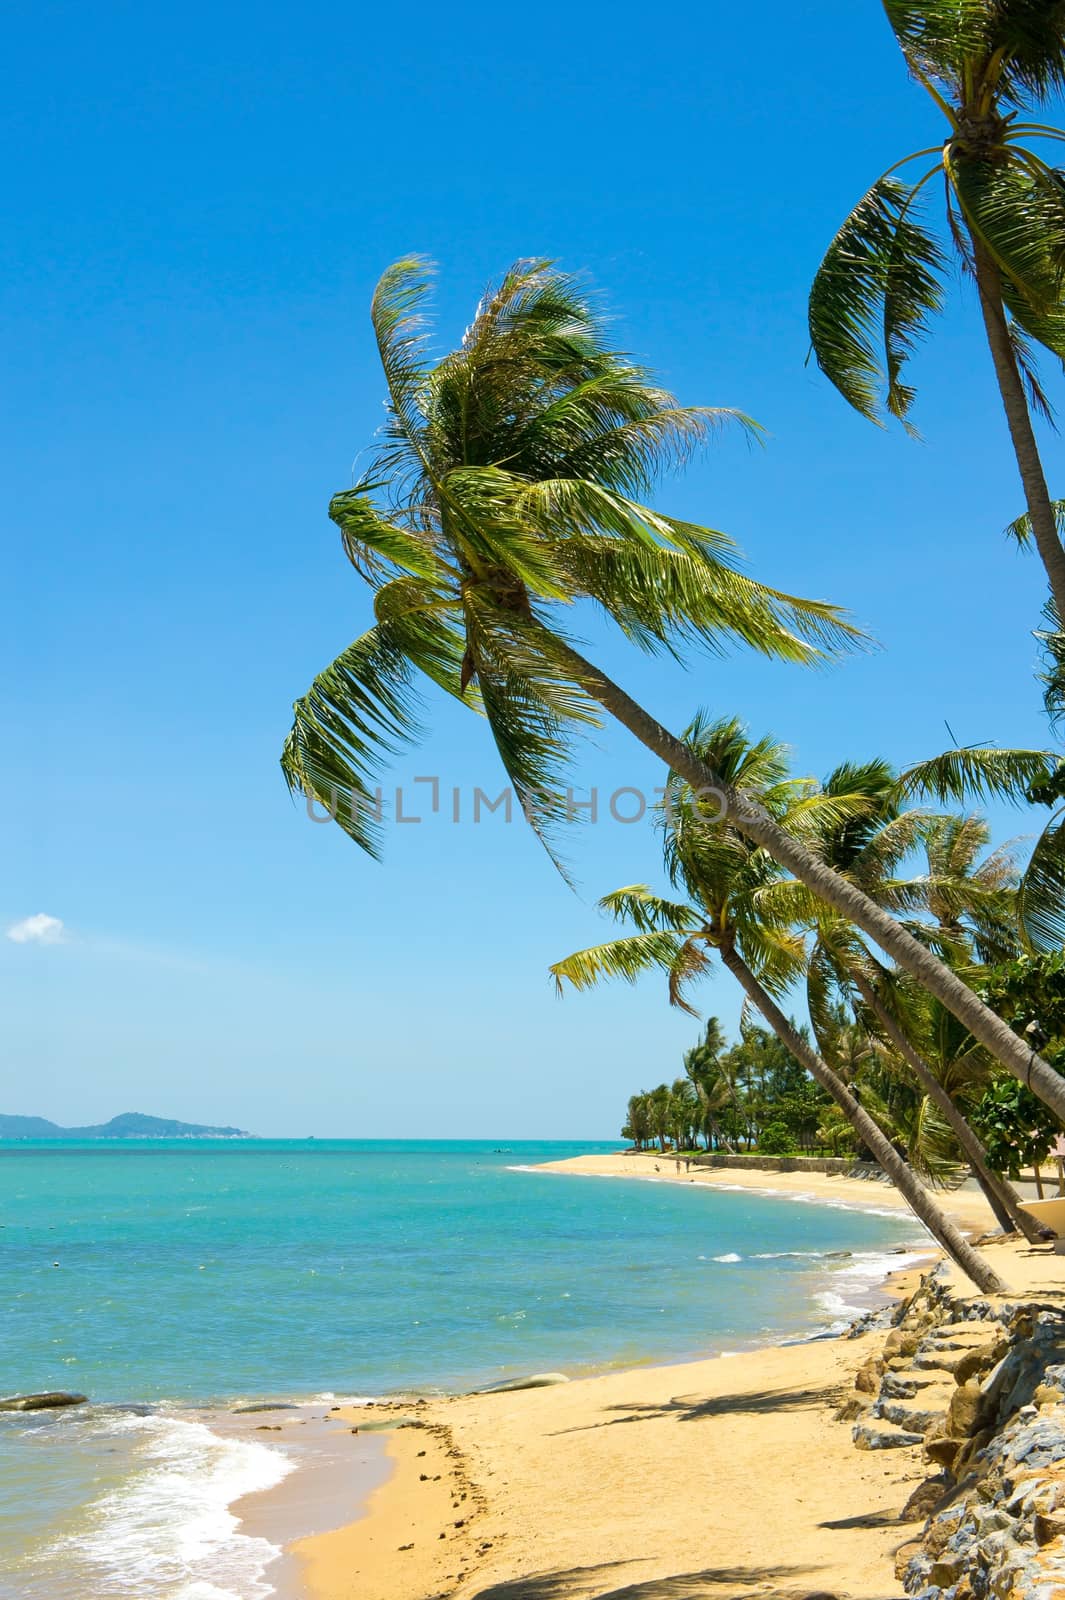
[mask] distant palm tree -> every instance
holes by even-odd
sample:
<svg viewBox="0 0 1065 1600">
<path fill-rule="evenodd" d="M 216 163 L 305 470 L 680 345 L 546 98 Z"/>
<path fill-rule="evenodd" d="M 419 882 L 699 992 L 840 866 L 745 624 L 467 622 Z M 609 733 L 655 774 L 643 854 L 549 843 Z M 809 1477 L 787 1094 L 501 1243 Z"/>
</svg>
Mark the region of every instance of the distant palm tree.
<svg viewBox="0 0 1065 1600">
<path fill-rule="evenodd" d="M 724 1144 L 727 1150 L 732 1148 L 720 1127 L 720 1113 L 728 1107 L 735 1105 L 735 1090 L 722 1066 L 721 1057 L 726 1048 L 725 1036 L 718 1018 L 710 1017 L 706 1024 L 702 1041 L 684 1054 L 684 1068 L 697 1096 L 700 1112 L 700 1121 L 709 1149 L 715 1144 Z"/>
<path fill-rule="evenodd" d="M 544 841 L 573 808 L 558 779 L 574 733 L 595 725 L 605 710 L 696 790 L 715 789 L 734 826 L 865 931 L 957 1015 L 1009 1070 L 1065 1117 L 1065 1081 L 1037 1056 L 956 975 L 861 891 L 818 861 L 750 796 L 731 786 L 574 647 L 563 619 L 577 601 L 593 601 L 634 642 L 653 652 L 695 641 L 718 649 L 736 639 L 778 659 L 808 664 L 856 637 L 835 607 L 770 590 L 737 570 L 735 546 L 719 532 L 662 514 L 635 499 L 664 467 L 683 459 L 732 413 L 680 407 L 645 371 L 606 346 L 604 327 L 576 282 L 544 262 L 517 265 L 482 302 L 458 350 L 431 365 L 419 313 L 427 285 L 423 263 L 407 260 L 386 271 L 373 299 L 373 320 L 389 393 L 381 443 L 367 477 L 330 503 L 347 555 L 374 592 L 375 625 L 346 649 L 297 702 L 281 765 L 290 788 L 322 802 L 351 837 L 372 853 L 378 844 L 372 783 L 383 756 L 419 734 L 417 680 L 423 677 L 484 714 L 521 806 Z"/>
<path fill-rule="evenodd" d="M 984 1292 L 1002 1292 L 1002 1281 L 945 1214 L 853 1092 L 788 1020 L 775 1000 L 804 969 L 805 943 L 774 917 L 772 889 L 779 871 L 768 855 L 726 823 L 709 824 L 681 782 L 671 776 L 664 833 L 666 859 L 673 885 L 688 892 L 689 902 L 672 902 L 637 884 L 605 896 L 601 906 L 637 929 L 634 934 L 576 953 L 550 967 L 560 992 L 567 981 L 580 991 L 617 976 L 633 983 L 642 972 L 658 968 L 668 973 L 670 1001 L 690 1011 L 686 987 L 708 970 L 714 952 L 783 1044 L 837 1104 L 857 1136 L 942 1247 Z M 786 749 L 765 738 L 753 745 L 735 720 L 711 724 L 695 723 L 687 736 L 700 757 L 743 787 L 756 784 L 768 809 L 786 826 L 812 822 L 826 809 L 841 818 L 848 809 L 843 801 L 811 794 L 809 785 L 788 779 Z"/>
<path fill-rule="evenodd" d="M 818 364 L 854 407 L 879 421 L 882 390 L 887 411 L 907 424 L 915 391 L 903 379 L 904 364 L 941 305 L 945 255 L 920 218 L 924 189 L 941 179 L 948 237 L 964 268 L 977 283 L 983 321 L 1028 507 L 1030 528 L 1060 614 L 1065 617 L 1065 554 L 1034 432 L 1030 407 L 1050 415 L 1029 340 L 1065 359 L 1065 181 L 1032 144 L 1065 140 L 1065 132 L 1023 117 L 1065 85 L 1065 3 L 1061 0 L 882 0 L 910 70 L 945 118 L 945 142 L 900 159 L 876 182 L 841 227 L 816 276 L 810 299 L 810 334 Z M 936 160 L 915 178 L 896 176 L 911 164 L 932 156 Z"/>
</svg>

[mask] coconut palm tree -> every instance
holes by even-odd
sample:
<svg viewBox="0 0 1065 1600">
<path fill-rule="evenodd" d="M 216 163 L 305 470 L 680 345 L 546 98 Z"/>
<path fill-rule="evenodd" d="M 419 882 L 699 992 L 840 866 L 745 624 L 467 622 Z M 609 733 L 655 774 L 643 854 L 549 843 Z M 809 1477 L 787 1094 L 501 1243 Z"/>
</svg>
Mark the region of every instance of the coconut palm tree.
<svg viewBox="0 0 1065 1600">
<path fill-rule="evenodd" d="M 740 984 L 748 1000 L 790 1052 L 837 1104 L 857 1136 L 938 1242 L 984 1292 L 1002 1292 L 1002 1281 L 947 1217 L 852 1091 L 786 1017 L 776 1000 L 805 968 L 805 941 L 773 916 L 773 888 L 780 870 L 770 857 L 726 822 L 709 823 L 678 776 L 671 773 L 664 836 L 666 863 L 673 886 L 687 892 L 689 901 L 673 902 L 638 884 L 608 894 L 600 904 L 618 920 L 633 925 L 635 933 L 572 955 L 551 967 L 560 994 L 566 982 L 581 991 L 614 976 L 633 982 L 642 972 L 658 968 L 668 973 L 670 1002 L 691 1011 L 686 988 L 709 969 L 713 952 Z M 694 724 L 687 736 L 702 759 L 743 787 L 756 784 L 768 810 L 786 825 L 799 828 L 826 809 L 841 817 L 845 811 L 832 797 L 811 796 L 809 785 L 788 779 L 785 747 L 764 739 L 751 745 L 737 721 Z"/>
<path fill-rule="evenodd" d="M 373 590 L 375 623 L 320 674 L 299 701 L 281 759 L 290 789 L 320 801 L 348 834 L 370 852 L 378 847 L 372 784 L 382 757 L 418 734 L 418 679 L 425 678 L 484 715 L 519 801 L 544 841 L 573 808 L 558 779 L 573 735 L 608 713 L 699 792 L 711 787 L 734 826 L 861 928 L 948 1006 L 1007 1068 L 1065 1116 L 1065 1084 L 955 975 L 889 915 L 780 828 L 755 799 L 730 786 L 574 646 L 563 618 L 577 600 L 592 600 L 634 643 L 654 652 L 694 642 L 718 648 L 736 639 L 776 658 L 807 664 L 854 641 L 855 633 L 834 606 L 782 594 L 737 571 L 733 542 L 714 530 L 665 515 L 636 500 L 663 467 L 683 459 L 731 414 L 679 406 L 644 370 L 606 346 L 604 324 L 577 283 L 547 263 L 518 264 L 482 302 L 458 350 L 432 365 L 420 313 L 428 282 L 423 264 L 407 259 L 386 272 L 373 298 L 373 321 L 389 394 L 380 446 L 367 476 L 329 506 L 348 557 Z"/>
<path fill-rule="evenodd" d="M 718 1018 L 710 1017 L 706 1024 L 703 1038 L 698 1045 L 685 1052 L 684 1059 L 685 1072 L 697 1095 L 700 1111 L 700 1122 L 709 1150 L 715 1144 L 724 1144 L 727 1150 L 733 1148 L 721 1131 L 720 1114 L 726 1107 L 735 1104 L 735 1090 L 722 1068 L 721 1057 L 726 1047 L 726 1040 Z"/>
<path fill-rule="evenodd" d="M 812 349 L 821 368 L 856 410 L 879 422 L 883 410 L 907 424 L 915 390 L 904 381 L 905 363 L 943 302 L 944 251 L 923 221 L 922 206 L 930 185 L 942 189 L 946 236 L 977 287 L 983 321 L 1027 503 L 1031 532 L 1060 614 L 1065 616 L 1065 551 L 1051 503 L 1030 409 L 1050 415 L 1034 362 L 1032 342 L 1065 359 L 1065 181 L 1038 151 L 1065 139 L 1065 133 L 1031 118 L 1065 82 L 1065 0 L 883 0 L 885 11 L 912 75 L 922 85 L 944 119 L 943 141 L 895 162 L 859 202 L 831 244 L 813 284 L 809 312 Z"/>
<path fill-rule="evenodd" d="M 1009 851 L 979 859 L 989 839 L 983 818 L 943 816 L 901 807 L 896 772 L 883 760 L 839 765 L 824 782 L 825 796 L 865 796 L 867 807 L 836 818 L 827 806 L 820 814 L 816 849 L 835 870 L 860 885 L 865 893 L 898 914 L 930 916 L 942 948 L 954 958 L 991 958 L 1015 943 L 1015 873 Z M 815 935 L 807 966 L 807 998 L 816 1035 L 824 1053 L 826 1029 L 837 996 L 857 1011 L 865 1010 L 873 1027 L 903 1061 L 958 1142 L 999 1223 L 1007 1232 L 1019 1227 L 1030 1239 L 1038 1236 L 1038 1226 L 1028 1218 L 1013 1187 L 992 1170 L 980 1140 L 942 1082 L 917 1049 L 902 998 L 907 991 L 873 955 L 853 926 L 795 882 L 775 889 L 777 914 L 782 914 L 790 896 L 792 917 Z M 918 875 L 903 872 L 907 860 L 923 849 L 929 870 Z M 917 936 L 930 937 L 922 925 L 915 925 Z"/>
<path fill-rule="evenodd" d="M 1019 883 L 1018 910 L 1020 928 L 1030 949 L 1055 952 L 1065 943 L 1065 758 L 1053 751 L 972 747 L 951 750 L 912 766 L 899 778 L 899 793 L 903 799 L 928 795 L 947 803 L 964 803 L 972 800 L 1004 799 L 1013 804 L 1047 806 L 1052 812 L 1039 834 Z M 1048 609 L 1047 630 L 1039 634 L 1045 650 L 1044 701 L 1052 729 L 1060 729 L 1065 716 L 1065 641 L 1054 608 Z M 1061 525 L 1065 527 L 1065 501 L 1054 506 Z"/>
</svg>

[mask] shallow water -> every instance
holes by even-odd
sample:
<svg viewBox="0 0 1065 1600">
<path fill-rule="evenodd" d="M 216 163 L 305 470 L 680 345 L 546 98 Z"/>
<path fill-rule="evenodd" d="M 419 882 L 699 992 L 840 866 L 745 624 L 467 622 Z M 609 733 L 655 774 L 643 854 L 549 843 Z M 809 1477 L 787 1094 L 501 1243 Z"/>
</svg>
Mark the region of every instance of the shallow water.
<svg viewBox="0 0 1065 1600">
<path fill-rule="evenodd" d="M 521 1169 L 589 1146 L 422 1145 L 259 1141 L 246 1143 L 0 1147 L 0 1257 L 4 1263 L 0 1385 L 7 1392 L 69 1387 L 90 1395 L 92 1408 L 56 1414 L 0 1417 L 0 1595 L 5 1600 L 54 1600 L 64 1592 L 90 1600 L 260 1600 L 270 1593 L 268 1541 L 241 1528 L 229 1507 L 238 1496 L 276 1484 L 292 1467 L 284 1435 L 217 1432 L 200 1408 L 254 1397 L 366 1396 L 415 1389 L 468 1387 L 535 1370 L 585 1370 L 704 1354 L 815 1333 L 867 1304 L 889 1253 L 916 1238 L 908 1219 L 691 1186 L 548 1175 Z"/>
</svg>

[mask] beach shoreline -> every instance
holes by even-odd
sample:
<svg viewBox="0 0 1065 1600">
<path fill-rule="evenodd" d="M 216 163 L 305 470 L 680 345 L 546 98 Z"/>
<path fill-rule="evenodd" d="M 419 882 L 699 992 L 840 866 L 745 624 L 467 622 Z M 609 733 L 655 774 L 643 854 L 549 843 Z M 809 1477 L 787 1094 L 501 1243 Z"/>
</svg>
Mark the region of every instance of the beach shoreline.
<svg viewBox="0 0 1065 1600">
<path fill-rule="evenodd" d="M 876 1331 L 815 1336 L 672 1363 L 637 1366 L 509 1393 L 461 1395 L 422 1401 L 412 1418 L 409 1403 L 381 1402 L 375 1420 L 396 1417 L 386 1448 L 392 1473 L 375 1489 L 359 1518 L 332 1532 L 295 1542 L 286 1552 L 299 1578 L 298 1600 L 411 1600 L 519 1597 L 521 1580 L 541 1574 L 537 1597 L 633 1594 L 659 1577 L 675 1586 L 659 1593 L 681 1593 L 694 1573 L 701 1594 L 764 1594 L 800 1582 L 790 1593 L 841 1590 L 854 1600 L 880 1598 L 891 1586 L 891 1548 L 901 1537 L 893 1516 L 926 1472 L 921 1463 L 858 1451 L 833 1411 L 876 1344 Z M 883 1215 L 906 1213 L 905 1203 L 887 1186 L 862 1178 L 682 1166 L 669 1154 L 578 1156 L 521 1170 L 706 1186 Z M 885 1275 L 871 1289 L 881 1306 L 907 1296 L 942 1257 L 931 1241 L 894 1272 L 884 1256 Z M 981 1194 L 962 1190 L 944 1196 L 947 1208 L 968 1231 L 981 1235 L 995 1226 Z M 715 1523 L 714 1564 L 706 1563 L 706 1541 L 683 1526 L 692 1509 L 692 1474 L 701 1479 L 712 1462 L 713 1476 L 695 1501 Z M 779 1466 L 788 1459 L 802 1462 L 802 1494 Z M 342 1418 L 355 1427 L 367 1412 L 351 1409 Z"/>
</svg>

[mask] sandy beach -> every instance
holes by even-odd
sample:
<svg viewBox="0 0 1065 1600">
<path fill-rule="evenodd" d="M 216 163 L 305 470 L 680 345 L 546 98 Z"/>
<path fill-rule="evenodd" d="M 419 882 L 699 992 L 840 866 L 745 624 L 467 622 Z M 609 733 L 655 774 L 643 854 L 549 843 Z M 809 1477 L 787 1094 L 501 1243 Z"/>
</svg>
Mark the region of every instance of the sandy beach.
<svg viewBox="0 0 1065 1600">
<path fill-rule="evenodd" d="M 919 1451 L 859 1452 L 835 1409 L 852 1390 L 856 1371 L 885 1338 L 876 1332 L 663 1367 L 629 1370 L 544 1388 L 349 1411 L 336 1420 L 347 1429 L 392 1413 L 398 1425 L 387 1446 L 394 1473 L 372 1496 L 360 1521 L 292 1547 L 307 1600 L 561 1600 L 579 1596 L 607 1600 L 834 1596 L 879 1600 L 901 1594 L 893 1572 L 894 1552 L 913 1532 L 898 1516 L 910 1493 L 930 1472 Z M 899 1200 L 885 1185 L 805 1174 L 676 1173 L 673 1161 L 629 1157 L 599 1156 L 560 1162 L 554 1170 L 733 1185 L 837 1203 L 893 1208 Z M 1012 1290 L 1061 1286 L 1064 1263 L 1047 1250 L 1001 1241 L 987 1246 Z M 978 1234 L 991 1225 L 980 1195 L 949 1195 L 950 1209 Z M 919 1269 L 895 1276 L 892 1292 L 907 1293 L 920 1277 Z"/>
<path fill-rule="evenodd" d="M 903 1213 L 909 1210 L 901 1194 L 884 1179 L 825 1175 L 817 1172 L 778 1172 L 737 1168 L 688 1167 L 671 1154 L 625 1152 L 614 1155 L 584 1155 L 542 1165 L 541 1171 L 593 1177 L 621 1177 L 650 1181 L 683 1183 L 729 1190 L 741 1189 L 785 1198 Z M 969 1186 L 942 1194 L 939 1200 L 949 1215 L 966 1229 L 979 1234 L 997 1227 L 981 1191 Z"/>
</svg>

